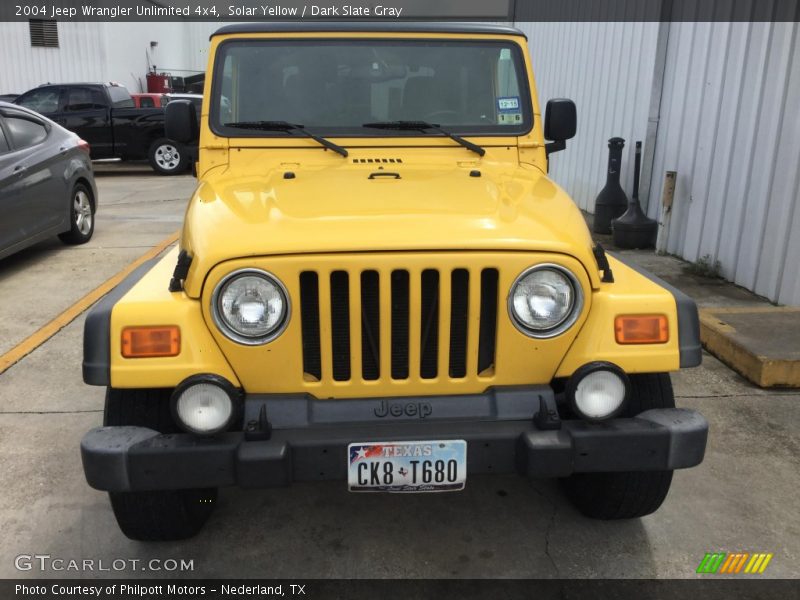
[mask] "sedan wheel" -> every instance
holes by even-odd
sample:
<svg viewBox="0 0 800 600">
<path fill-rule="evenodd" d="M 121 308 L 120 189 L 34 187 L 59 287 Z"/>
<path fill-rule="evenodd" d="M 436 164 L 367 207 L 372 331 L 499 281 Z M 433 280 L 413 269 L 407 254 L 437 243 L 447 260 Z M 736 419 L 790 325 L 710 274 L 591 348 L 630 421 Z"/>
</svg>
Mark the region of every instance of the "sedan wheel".
<svg viewBox="0 0 800 600">
<path fill-rule="evenodd" d="M 91 239 L 94 229 L 94 205 L 92 193 L 85 184 L 79 183 L 73 189 L 70 198 L 70 230 L 59 235 L 60 239 L 65 243 L 70 244 L 82 244 L 87 242 Z"/>
<path fill-rule="evenodd" d="M 93 222 L 92 206 L 87 193 L 80 189 L 75 195 L 73 211 L 75 218 L 75 225 L 82 235 L 87 235 L 92 230 Z"/>
</svg>

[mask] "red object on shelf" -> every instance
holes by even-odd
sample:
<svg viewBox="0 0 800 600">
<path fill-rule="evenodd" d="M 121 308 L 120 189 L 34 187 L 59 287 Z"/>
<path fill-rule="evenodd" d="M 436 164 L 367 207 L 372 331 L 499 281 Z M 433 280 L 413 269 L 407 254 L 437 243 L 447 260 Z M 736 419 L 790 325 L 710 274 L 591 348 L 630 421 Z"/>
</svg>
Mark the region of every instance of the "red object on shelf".
<svg viewBox="0 0 800 600">
<path fill-rule="evenodd" d="M 148 93 L 166 93 L 171 91 L 170 84 L 170 74 L 150 72 L 146 74 L 147 88 Z"/>
</svg>

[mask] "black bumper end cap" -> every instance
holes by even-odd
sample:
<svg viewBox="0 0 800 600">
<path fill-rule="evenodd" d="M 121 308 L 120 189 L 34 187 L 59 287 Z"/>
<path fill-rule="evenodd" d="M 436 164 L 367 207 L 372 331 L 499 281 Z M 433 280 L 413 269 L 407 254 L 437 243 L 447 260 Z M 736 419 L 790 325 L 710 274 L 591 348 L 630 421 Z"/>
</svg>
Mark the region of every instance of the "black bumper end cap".
<svg viewBox="0 0 800 600">
<path fill-rule="evenodd" d="M 81 442 L 81 455 L 85 476 L 88 484 L 95 489 L 106 491 L 131 491 L 130 479 L 128 467 L 128 453 L 133 446 L 160 436 L 159 432 L 147 428 L 131 426 L 116 426 L 114 427 L 101 427 L 90 430 L 83 438 Z"/>
<path fill-rule="evenodd" d="M 703 460 L 706 448 L 709 425 L 707 420 L 696 410 L 674 408 L 672 409 L 652 409 L 639 414 L 636 419 L 651 422 L 670 431 L 670 442 L 666 469 L 680 469 L 693 467 L 699 465 Z"/>
</svg>

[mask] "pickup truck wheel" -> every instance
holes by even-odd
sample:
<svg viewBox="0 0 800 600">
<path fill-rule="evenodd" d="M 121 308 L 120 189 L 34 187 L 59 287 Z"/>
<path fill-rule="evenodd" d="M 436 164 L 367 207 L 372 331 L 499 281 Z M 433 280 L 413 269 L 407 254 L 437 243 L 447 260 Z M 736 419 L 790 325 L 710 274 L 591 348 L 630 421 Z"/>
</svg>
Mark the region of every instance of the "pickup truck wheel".
<svg viewBox="0 0 800 600">
<path fill-rule="evenodd" d="M 659 508 L 666 497 L 671 484 L 673 470 L 666 471 L 593 473 L 578 473 L 562 480 L 566 494 L 581 513 L 591 518 L 607 520 L 637 518 L 653 513 Z M 639 374 L 630 376 L 631 386 L 631 396 L 627 407 L 622 417 L 632 417 L 646 410 L 654 408 L 673 408 L 675 404 L 671 381 L 668 374 Z"/>
<path fill-rule="evenodd" d="M 162 175 L 174 175 L 184 172 L 188 166 L 188 153 L 176 143 L 166 138 L 162 138 L 153 142 L 150 147 L 148 155 L 150 163 L 155 172 Z"/>
<path fill-rule="evenodd" d="M 87 186 L 82 183 L 79 183 L 74 186 L 70 196 L 70 230 L 66 232 L 59 234 L 61 241 L 67 244 L 74 245 L 84 244 L 90 240 L 93 234 L 94 228 L 94 201 L 91 192 Z"/>
<path fill-rule="evenodd" d="M 119 527 L 128 538 L 141 541 L 166 541 L 190 538 L 199 532 L 212 513 L 216 503 L 217 488 L 129 492 L 109 492 L 110 502 Z M 146 427 L 165 433 L 173 433 L 178 431 L 171 416 L 169 404 L 171 389 L 118 389 L 108 388 L 104 414 L 104 426 L 132 425 Z"/>
</svg>

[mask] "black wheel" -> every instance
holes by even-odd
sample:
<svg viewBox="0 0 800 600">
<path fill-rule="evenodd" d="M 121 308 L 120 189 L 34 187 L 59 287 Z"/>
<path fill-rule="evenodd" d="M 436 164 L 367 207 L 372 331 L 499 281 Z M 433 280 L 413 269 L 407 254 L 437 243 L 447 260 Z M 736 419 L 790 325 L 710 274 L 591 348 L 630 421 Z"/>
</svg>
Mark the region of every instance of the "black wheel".
<svg viewBox="0 0 800 600">
<path fill-rule="evenodd" d="M 189 162 L 188 152 L 185 149 L 175 142 L 166 138 L 161 138 L 154 141 L 149 148 L 148 157 L 150 163 L 155 172 L 162 175 L 174 175 L 182 173 L 187 170 Z"/>
<path fill-rule="evenodd" d="M 599 473 L 580 473 L 561 480 L 567 495 L 580 512 L 591 518 L 608 520 L 637 518 L 653 513 L 660 507 L 667 495 L 671 484 L 673 471 L 666 471 Z M 639 374 L 630 376 L 631 386 L 631 397 L 622 417 L 631 417 L 651 408 L 673 408 L 675 404 L 671 381 L 668 374 Z"/>
<path fill-rule="evenodd" d="M 94 223 L 95 203 L 90 189 L 84 183 L 78 183 L 73 188 L 70 195 L 70 230 L 66 232 L 59 234 L 61 241 L 67 244 L 74 245 L 84 244 L 90 240 L 94 231 Z"/>
<path fill-rule="evenodd" d="M 109 492 L 111 505 L 120 529 L 130 539 L 144 541 L 165 541 L 186 539 L 197 534 L 211 515 L 216 504 L 217 488 L 134 492 Z M 169 402 L 171 389 L 118 389 L 108 388 L 104 416 L 104 426 L 132 425 L 146 427 L 165 433 L 172 433 L 178 430 L 171 417 Z"/>
</svg>

